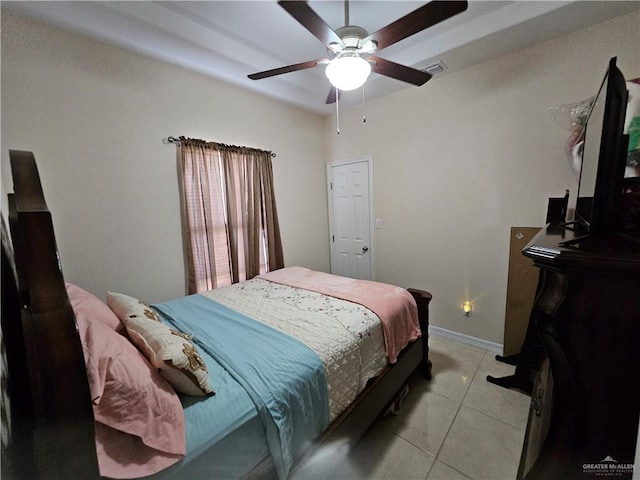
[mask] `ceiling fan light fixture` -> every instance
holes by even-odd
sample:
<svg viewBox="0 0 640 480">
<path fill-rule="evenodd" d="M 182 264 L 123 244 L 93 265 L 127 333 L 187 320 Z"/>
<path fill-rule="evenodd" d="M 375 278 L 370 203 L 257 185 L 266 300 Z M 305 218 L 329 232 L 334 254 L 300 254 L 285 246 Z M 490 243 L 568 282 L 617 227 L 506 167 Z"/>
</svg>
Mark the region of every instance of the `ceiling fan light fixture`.
<svg viewBox="0 0 640 480">
<path fill-rule="evenodd" d="M 325 74 L 333 86 L 343 91 L 353 90 L 363 85 L 366 81 L 371 72 L 371 67 L 370 63 L 355 52 L 347 51 L 342 53 L 332 60 L 327 66 L 325 70 Z"/>
</svg>

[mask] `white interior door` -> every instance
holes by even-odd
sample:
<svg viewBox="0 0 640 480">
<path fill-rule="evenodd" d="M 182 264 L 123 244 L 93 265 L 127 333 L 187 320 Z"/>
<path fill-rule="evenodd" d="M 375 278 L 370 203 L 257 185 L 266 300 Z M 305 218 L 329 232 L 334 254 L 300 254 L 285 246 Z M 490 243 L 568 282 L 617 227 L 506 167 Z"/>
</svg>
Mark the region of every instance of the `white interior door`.
<svg viewBox="0 0 640 480">
<path fill-rule="evenodd" d="M 364 157 L 357 159 L 332 163 L 328 165 L 329 195 L 330 232 L 331 269 L 332 273 L 358 279 L 372 279 L 373 271 L 373 262 L 371 220 L 373 211 L 372 204 L 372 157 Z"/>
</svg>

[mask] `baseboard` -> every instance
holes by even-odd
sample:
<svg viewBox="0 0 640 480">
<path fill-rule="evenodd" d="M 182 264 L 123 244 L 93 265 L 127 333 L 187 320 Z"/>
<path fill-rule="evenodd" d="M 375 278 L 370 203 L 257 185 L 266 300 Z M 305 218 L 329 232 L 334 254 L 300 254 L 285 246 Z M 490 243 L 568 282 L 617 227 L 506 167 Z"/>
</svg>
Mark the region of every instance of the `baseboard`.
<svg viewBox="0 0 640 480">
<path fill-rule="evenodd" d="M 471 336 L 431 325 L 429 327 L 429 334 L 437 335 L 471 345 L 486 349 L 502 356 L 503 348 L 503 344 L 502 344 Z"/>
</svg>

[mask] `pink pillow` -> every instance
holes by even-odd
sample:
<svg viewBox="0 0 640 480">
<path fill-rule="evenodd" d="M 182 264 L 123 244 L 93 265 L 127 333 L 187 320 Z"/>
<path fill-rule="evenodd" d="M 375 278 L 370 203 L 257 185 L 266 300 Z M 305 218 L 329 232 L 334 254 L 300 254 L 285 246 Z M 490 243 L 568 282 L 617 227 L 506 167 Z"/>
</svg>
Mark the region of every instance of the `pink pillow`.
<svg viewBox="0 0 640 480">
<path fill-rule="evenodd" d="M 125 332 L 124 326 L 112 310 L 103 302 L 94 295 L 71 283 L 66 283 L 67 293 L 74 311 L 76 318 L 81 317 L 88 322 L 95 320 L 104 324 L 108 327 L 122 334 Z"/>
<path fill-rule="evenodd" d="M 102 477 L 126 479 L 144 477 L 160 471 L 172 465 L 181 459 L 182 455 L 171 454 L 159 451 L 146 446 L 139 437 L 129 435 L 106 426 L 96 421 L 96 446 L 99 463 L 99 469 Z"/>
<path fill-rule="evenodd" d="M 105 429 L 96 427 L 96 441 L 101 474 L 115 477 L 140 476 L 141 469 L 146 469 L 146 476 L 178 461 L 185 453 L 185 437 L 184 414 L 178 395 L 127 338 L 117 333 L 102 321 L 91 321 L 97 317 L 85 315 L 79 310 L 76 318 L 83 347 L 94 412 L 94 417 L 96 421 L 120 432 L 138 437 L 140 441 L 119 442 L 122 448 L 110 444 Z M 135 466 L 128 459 L 139 454 L 131 450 L 137 443 L 140 457 L 148 458 L 150 449 L 161 460 Z M 131 475 L 133 468 L 137 475 Z M 105 449 L 105 444 L 113 448 Z"/>
</svg>

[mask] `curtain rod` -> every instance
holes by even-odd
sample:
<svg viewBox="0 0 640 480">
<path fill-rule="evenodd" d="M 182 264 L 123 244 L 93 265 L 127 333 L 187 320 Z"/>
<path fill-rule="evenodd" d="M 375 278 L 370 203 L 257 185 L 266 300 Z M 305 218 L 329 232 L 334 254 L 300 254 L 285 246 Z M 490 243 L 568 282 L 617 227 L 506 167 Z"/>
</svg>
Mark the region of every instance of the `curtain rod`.
<svg viewBox="0 0 640 480">
<path fill-rule="evenodd" d="M 175 144 L 179 145 L 180 143 L 180 137 L 168 136 L 167 138 L 163 138 L 162 141 L 163 144 Z M 277 156 L 276 153 L 269 151 L 268 153 L 270 154 L 273 159 Z M 219 145 L 230 146 L 228 145 L 219 143 L 220 142 L 214 142 L 221 144 Z M 255 149 L 253 150 L 257 150 L 259 149 Z"/>
</svg>

